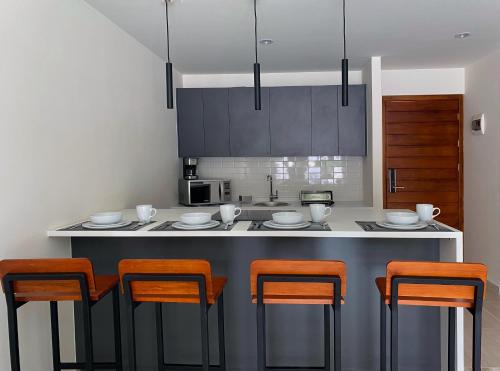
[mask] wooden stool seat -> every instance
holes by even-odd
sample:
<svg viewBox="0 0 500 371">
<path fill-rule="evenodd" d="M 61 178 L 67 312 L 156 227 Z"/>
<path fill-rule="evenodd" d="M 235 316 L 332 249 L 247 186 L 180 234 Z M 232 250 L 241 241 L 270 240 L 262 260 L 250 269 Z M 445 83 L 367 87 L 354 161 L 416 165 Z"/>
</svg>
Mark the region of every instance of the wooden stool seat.
<svg viewBox="0 0 500 371">
<path fill-rule="evenodd" d="M 263 304 L 303 304 L 322 305 L 320 304 L 329 305 L 333 305 L 334 302 L 333 295 L 309 295 L 297 294 L 293 289 L 289 292 L 281 294 L 270 294 L 264 295 L 263 300 Z M 257 305 L 257 295 L 252 295 L 252 303 Z M 344 304 L 344 300 L 345 299 L 341 298 L 341 304 Z"/>
<path fill-rule="evenodd" d="M 425 306 L 442 307 L 453 307 L 472 308 L 474 305 L 474 299 L 458 299 L 450 296 L 450 286 L 441 286 L 433 285 L 433 293 L 438 296 L 429 297 L 425 295 L 428 293 L 425 287 L 419 287 L 422 291 L 422 296 L 416 296 L 415 294 L 407 296 L 400 294 L 398 296 L 398 304 L 403 305 Z M 384 298 L 384 302 L 386 305 L 390 304 L 390 295 L 387 294 L 386 281 L 386 277 L 377 277 L 375 281 L 380 294 Z M 421 286 L 429 286 L 427 285 L 418 285 Z"/>
<path fill-rule="evenodd" d="M 199 303 L 200 301 L 199 293 L 192 293 L 188 288 L 186 293 L 178 293 L 174 294 L 154 292 L 148 293 L 133 293 L 133 297 L 134 301 L 143 302 L 152 302 L 175 303 Z M 222 276 L 218 277 L 212 277 L 212 289 L 213 295 L 207 296 L 207 304 L 215 304 L 218 298 L 221 294 L 227 281 L 227 277 Z"/>
<path fill-rule="evenodd" d="M 157 369 L 162 371 L 168 369 L 201 369 L 205 371 L 215 368 L 221 371 L 225 371 L 225 350 L 223 300 L 223 290 L 228 278 L 212 276 L 211 266 L 208 261 L 199 259 L 124 259 L 119 262 L 119 276 L 127 305 L 129 352 L 129 364 L 132 371 L 137 370 L 136 357 L 135 328 L 135 308 L 143 303 L 154 303 L 156 316 L 157 356 Z M 199 304 L 200 310 L 202 365 L 185 365 L 165 363 L 165 358 L 162 303 L 186 303 Z M 219 365 L 210 365 L 209 352 L 208 312 L 214 303 L 217 307 Z"/>
<path fill-rule="evenodd" d="M 37 291 L 24 292 L 15 294 L 15 299 L 20 302 L 39 301 L 77 301 L 81 300 L 81 296 L 80 292 L 70 293 L 62 291 L 48 291 L 43 290 Z M 119 275 L 94 275 L 95 285 L 95 289 L 89 289 L 89 297 L 90 301 L 98 301 L 114 289 L 119 283 Z M 41 288 L 43 288 L 44 283 L 40 281 Z"/>
<path fill-rule="evenodd" d="M 398 306 L 405 305 L 448 308 L 448 371 L 456 371 L 456 324 L 457 308 L 467 308 L 473 316 L 473 371 L 481 371 L 481 323 L 482 303 L 485 297 L 485 290 L 487 279 L 487 268 L 484 264 L 447 262 L 401 261 L 390 261 L 386 268 L 386 277 L 379 277 L 374 280 L 380 294 L 380 370 L 385 371 L 387 367 L 387 348 L 386 344 L 387 330 L 386 308 L 390 308 L 390 371 L 398 371 Z"/>
<path fill-rule="evenodd" d="M 117 371 L 122 371 L 121 335 L 119 301 L 119 277 L 115 275 L 95 276 L 91 260 L 84 258 L 69 258 L 64 259 L 13 259 L 0 261 L 0 276 L 7 303 L 11 365 L 12 371 L 20 371 L 18 324 L 17 313 L 18 308 L 32 301 L 41 301 L 50 302 L 50 306 L 53 366 L 54 370 L 75 369 L 90 371 L 97 369 L 113 369 Z M 85 358 L 83 362 L 61 362 L 60 351 L 58 301 L 80 301 L 82 305 Z M 115 350 L 115 362 L 94 362 L 92 327 L 92 307 L 109 293 L 112 293 L 114 346 Z"/>
<path fill-rule="evenodd" d="M 287 370 L 318 370 L 331 371 L 331 356 L 330 341 L 331 336 L 330 315 L 331 309 L 333 309 L 334 319 L 334 365 L 333 370 L 341 371 L 341 304 L 343 304 L 347 286 L 345 263 L 341 261 L 313 260 L 256 260 L 251 263 L 250 272 L 250 291 L 252 303 L 256 304 L 257 314 L 257 370 L 262 371 Z M 324 318 L 323 325 L 324 347 L 324 367 L 271 367 L 267 365 L 266 307 L 270 304 L 296 304 L 319 305 L 323 306 Z"/>
</svg>

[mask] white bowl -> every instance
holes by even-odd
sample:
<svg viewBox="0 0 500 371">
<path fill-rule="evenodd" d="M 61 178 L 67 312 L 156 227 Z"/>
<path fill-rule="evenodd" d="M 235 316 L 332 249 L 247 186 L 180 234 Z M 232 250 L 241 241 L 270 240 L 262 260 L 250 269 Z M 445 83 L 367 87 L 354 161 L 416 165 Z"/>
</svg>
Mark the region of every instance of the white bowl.
<svg viewBox="0 0 500 371">
<path fill-rule="evenodd" d="M 274 222 L 280 224 L 285 224 L 289 225 L 294 224 L 298 224 L 304 222 L 304 217 L 302 213 L 296 212 L 279 212 L 277 213 L 273 213 L 272 216 Z"/>
<path fill-rule="evenodd" d="M 209 213 L 198 212 L 196 213 L 186 213 L 182 215 L 181 215 L 180 219 L 182 223 L 190 225 L 197 225 L 204 224 L 208 223 L 211 219 L 211 214 Z"/>
<path fill-rule="evenodd" d="M 119 223 L 122 219 L 122 212 L 99 212 L 101 213 L 97 213 L 90 216 L 90 221 L 94 224 L 102 225 Z"/>
<path fill-rule="evenodd" d="M 404 225 L 415 224 L 418 222 L 419 218 L 418 214 L 414 212 L 411 212 L 395 211 L 393 212 L 386 212 L 385 215 L 386 220 L 390 223 L 401 225 Z"/>
</svg>

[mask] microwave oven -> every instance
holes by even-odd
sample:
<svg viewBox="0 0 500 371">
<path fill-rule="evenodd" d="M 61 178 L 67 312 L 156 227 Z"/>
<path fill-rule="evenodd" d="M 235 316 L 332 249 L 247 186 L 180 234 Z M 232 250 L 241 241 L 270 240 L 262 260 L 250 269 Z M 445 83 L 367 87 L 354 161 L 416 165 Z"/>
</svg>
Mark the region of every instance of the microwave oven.
<svg viewBox="0 0 500 371">
<path fill-rule="evenodd" d="M 193 180 L 179 179 L 178 183 L 179 193 L 179 203 L 183 205 L 190 206 L 215 205 L 225 203 L 231 201 L 231 191 L 230 180 Z"/>
</svg>

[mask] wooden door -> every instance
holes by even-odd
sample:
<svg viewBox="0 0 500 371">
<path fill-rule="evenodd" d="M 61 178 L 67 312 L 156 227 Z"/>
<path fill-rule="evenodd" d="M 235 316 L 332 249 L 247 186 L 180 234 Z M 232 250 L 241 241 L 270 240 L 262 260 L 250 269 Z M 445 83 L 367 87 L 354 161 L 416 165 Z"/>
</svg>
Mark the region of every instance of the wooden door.
<svg viewBox="0 0 500 371">
<path fill-rule="evenodd" d="M 384 188 L 384 208 L 415 210 L 416 203 L 431 203 L 441 209 L 441 214 L 437 220 L 459 229 L 463 228 L 463 152 L 462 145 L 463 95 L 438 95 L 434 96 L 383 96 L 384 166 L 385 177 Z"/>
</svg>

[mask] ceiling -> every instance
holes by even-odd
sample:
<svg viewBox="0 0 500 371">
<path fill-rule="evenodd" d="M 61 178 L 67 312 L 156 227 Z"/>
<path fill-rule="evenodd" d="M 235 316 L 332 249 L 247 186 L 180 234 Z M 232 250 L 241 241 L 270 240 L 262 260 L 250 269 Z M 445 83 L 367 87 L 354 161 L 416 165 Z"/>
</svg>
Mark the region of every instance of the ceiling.
<svg viewBox="0 0 500 371">
<path fill-rule="evenodd" d="M 347 14 L 347 49 L 351 69 L 360 69 L 366 64 L 370 56 L 382 56 L 384 69 L 415 68 L 463 67 L 494 50 L 500 47 L 500 0 L 346 0 Z M 253 41 L 253 0 L 175 0 L 169 4 L 171 43 L 171 58 L 175 68 L 182 73 L 251 73 L 254 60 Z M 341 0 L 257 0 L 259 23 L 259 38 L 271 38 L 276 42 L 269 46 L 258 45 L 262 72 L 290 72 L 339 70 L 341 54 Z M 163 0 L 85 0 L 91 5 L 163 59 L 166 55 L 165 36 L 165 14 Z M 464 40 L 455 39 L 454 34 L 467 31 L 472 35 Z"/>
</svg>

